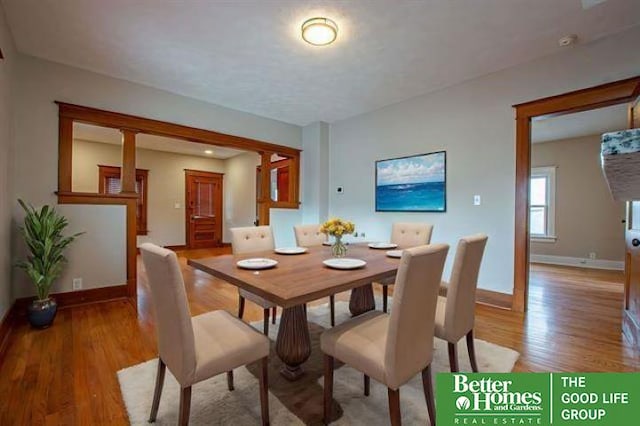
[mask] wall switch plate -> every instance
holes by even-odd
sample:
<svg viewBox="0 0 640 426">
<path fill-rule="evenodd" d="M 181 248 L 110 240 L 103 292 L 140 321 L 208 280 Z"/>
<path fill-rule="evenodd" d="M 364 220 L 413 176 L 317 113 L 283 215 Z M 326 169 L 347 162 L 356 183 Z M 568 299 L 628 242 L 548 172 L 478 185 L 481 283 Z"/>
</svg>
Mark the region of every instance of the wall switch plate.
<svg viewBox="0 0 640 426">
<path fill-rule="evenodd" d="M 481 196 L 479 195 L 474 195 L 473 199 L 473 203 L 476 207 L 477 206 L 481 205 Z"/>
<path fill-rule="evenodd" d="M 82 278 L 74 278 L 72 282 L 72 283 L 73 290 L 78 290 L 82 289 L 83 285 L 83 281 Z"/>
<path fill-rule="evenodd" d="M 596 259 L 596 253 L 594 252 L 590 252 L 589 255 L 589 259 L 594 260 Z"/>
<path fill-rule="evenodd" d="M 175 209 L 180 209 L 181 207 L 180 203 L 175 203 L 174 206 Z"/>
</svg>

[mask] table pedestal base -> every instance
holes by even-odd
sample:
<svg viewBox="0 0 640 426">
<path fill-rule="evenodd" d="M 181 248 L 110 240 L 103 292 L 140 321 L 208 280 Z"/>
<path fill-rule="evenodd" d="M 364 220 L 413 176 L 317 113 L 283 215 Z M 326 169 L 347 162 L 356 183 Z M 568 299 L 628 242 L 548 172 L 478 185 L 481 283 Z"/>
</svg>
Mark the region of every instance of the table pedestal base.
<svg viewBox="0 0 640 426">
<path fill-rule="evenodd" d="M 285 365 L 280 372 L 285 378 L 291 381 L 297 380 L 303 373 L 301 365 L 309 358 L 311 351 L 311 346 L 308 325 L 304 305 L 299 305 L 289 308 L 284 308 L 281 318 L 276 344 L 276 353 Z"/>
<path fill-rule="evenodd" d="M 352 289 L 350 298 L 349 307 L 352 316 L 357 316 L 369 311 L 375 310 L 375 302 L 372 283 L 364 286 Z"/>
</svg>

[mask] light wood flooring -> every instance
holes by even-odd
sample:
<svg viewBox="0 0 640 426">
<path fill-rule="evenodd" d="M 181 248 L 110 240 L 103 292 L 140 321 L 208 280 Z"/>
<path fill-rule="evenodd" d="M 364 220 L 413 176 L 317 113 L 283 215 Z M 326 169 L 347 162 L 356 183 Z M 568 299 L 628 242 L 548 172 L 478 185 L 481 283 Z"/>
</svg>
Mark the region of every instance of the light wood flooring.
<svg viewBox="0 0 640 426">
<path fill-rule="evenodd" d="M 127 424 L 127 418 L 116 375 L 118 370 L 156 357 L 154 321 L 145 275 L 140 272 L 139 285 L 138 316 L 128 301 L 116 301 L 61 309 L 53 327 L 43 331 L 33 330 L 25 323 L 18 324 L 10 337 L 8 349 L 0 361 L 0 425 L 29 424 L 112 424 Z M 476 337 L 517 350 L 522 354 L 515 371 L 636 371 L 640 369 L 640 355 L 625 343 L 621 333 L 622 273 L 616 272 L 532 265 L 529 312 L 524 315 L 485 306 L 477 306 Z M 237 309 L 237 288 L 187 267 L 185 257 L 206 257 L 224 252 L 229 249 L 182 252 L 181 259 L 192 315 L 218 309 L 225 309 L 235 314 Z M 262 319 L 262 310 L 247 301 L 245 319 L 250 321 Z M 346 293 L 338 296 L 347 300 Z"/>
</svg>

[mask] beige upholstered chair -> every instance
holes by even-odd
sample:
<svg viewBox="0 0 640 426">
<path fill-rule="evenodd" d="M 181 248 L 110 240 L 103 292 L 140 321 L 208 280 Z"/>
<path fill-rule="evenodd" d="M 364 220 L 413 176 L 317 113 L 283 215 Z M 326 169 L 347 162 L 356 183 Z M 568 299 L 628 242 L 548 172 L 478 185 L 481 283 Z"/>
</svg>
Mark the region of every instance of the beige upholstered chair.
<svg viewBox="0 0 640 426">
<path fill-rule="evenodd" d="M 301 247 L 309 247 L 322 245 L 327 240 L 327 236 L 320 231 L 321 224 L 307 224 L 305 225 L 298 225 L 294 226 L 294 232 L 296 240 L 296 244 Z"/>
<path fill-rule="evenodd" d="M 448 249 L 446 243 L 417 247 L 404 250 L 397 275 L 392 314 L 371 311 L 324 332 L 321 338 L 321 348 L 324 353 L 324 387 L 325 391 L 324 406 L 324 423 L 329 423 L 331 415 L 334 358 L 364 373 L 365 396 L 369 394 L 369 376 L 387 385 L 391 425 L 400 425 L 399 387 L 422 371 L 423 386 L 431 423 L 435 425 L 435 409 L 430 366 L 433 356 L 434 323 L 438 293 Z"/>
<path fill-rule="evenodd" d="M 308 224 L 306 225 L 298 225 L 294 226 L 294 232 L 297 246 L 302 247 L 310 247 L 322 245 L 327 240 L 327 236 L 319 231 L 321 225 L 317 224 Z M 335 295 L 330 295 L 330 317 L 331 327 L 335 326 Z"/>
<path fill-rule="evenodd" d="M 474 346 L 473 333 L 475 314 L 476 289 L 479 271 L 485 247 L 488 237 L 481 234 L 460 238 L 457 249 L 449 283 L 443 281 L 442 285 L 447 297 L 438 296 L 435 331 L 437 337 L 447 341 L 451 372 L 458 372 L 457 342 L 466 335 L 467 344 L 472 370 L 478 372 Z"/>
<path fill-rule="evenodd" d="M 191 386 L 199 382 L 227 371 L 228 389 L 233 391 L 233 369 L 257 361 L 261 361 L 262 367 L 260 378 L 260 395 L 262 410 L 262 424 L 269 424 L 267 367 L 268 369 L 269 340 L 241 321 L 224 311 L 214 311 L 191 318 L 180 267 L 175 252 L 145 242 L 140 248 L 144 265 L 146 269 L 153 304 L 155 309 L 159 357 L 155 391 L 149 421 L 155 421 L 161 396 L 167 366 L 180 385 L 181 389 L 179 421 L 179 425 L 186 425 L 189 421 Z"/>
<path fill-rule="evenodd" d="M 232 250 L 233 254 L 245 254 L 255 252 L 274 250 L 275 244 L 272 230 L 270 226 L 253 226 L 245 227 L 231 228 L 232 240 Z M 244 313 L 245 299 L 248 299 L 262 307 L 264 316 L 263 331 L 265 335 L 268 335 L 269 327 L 269 314 L 272 309 L 272 321 L 275 325 L 277 311 L 277 307 L 272 303 L 263 298 L 245 290 L 238 288 L 239 300 L 239 304 L 238 317 L 242 319 Z"/>
<path fill-rule="evenodd" d="M 390 242 L 398 245 L 402 249 L 430 244 L 433 227 L 432 225 L 424 223 L 394 223 L 392 226 L 391 238 Z M 388 299 L 388 286 L 393 284 L 393 280 L 389 281 L 381 282 L 383 293 L 383 311 L 387 313 Z"/>
</svg>

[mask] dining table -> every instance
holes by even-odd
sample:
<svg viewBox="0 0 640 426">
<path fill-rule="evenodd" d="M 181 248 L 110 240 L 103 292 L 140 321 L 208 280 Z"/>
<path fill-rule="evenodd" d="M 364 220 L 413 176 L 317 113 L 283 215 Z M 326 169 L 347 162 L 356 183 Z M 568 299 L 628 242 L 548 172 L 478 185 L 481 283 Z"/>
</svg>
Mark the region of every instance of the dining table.
<svg viewBox="0 0 640 426">
<path fill-rule="evenodd" d="M 365 260 L 366 265 L 357 269 L 340 270 L 327 267 L 322 261 L 333 258 L 331 246 L 322 246 L 308 247 L 307 252 L 300 254 L 279 254 L 274 251 L 263 251 L 246 254 L 233 254 L 197 259 L 188 259 L 188 265 L 261 297 L 283 309 L 275 346 L 276 353 L 284 365 L 280 372 L 288 380 L 297 380 L 303 373 L 302 366 L 311 354 L 311 343 L 306 314 L 306 304 L 310 302 L 342 292 L 351 290 L 349 309 L 352 315 L 356 316 L 375 309 L 375 302 L 372 283 L 378 281 L 387 281 L 395 276 L 401 259 L 388 257 L 385 250 L 371 248 L 365 243 L 348 245 L 347 258 Z M 252 258 L 265 258 L 277 261 L 277 265 L 269 269 L 255 270 L 244 269 L 238 266 L 236 262 Z"/>
</svg>

